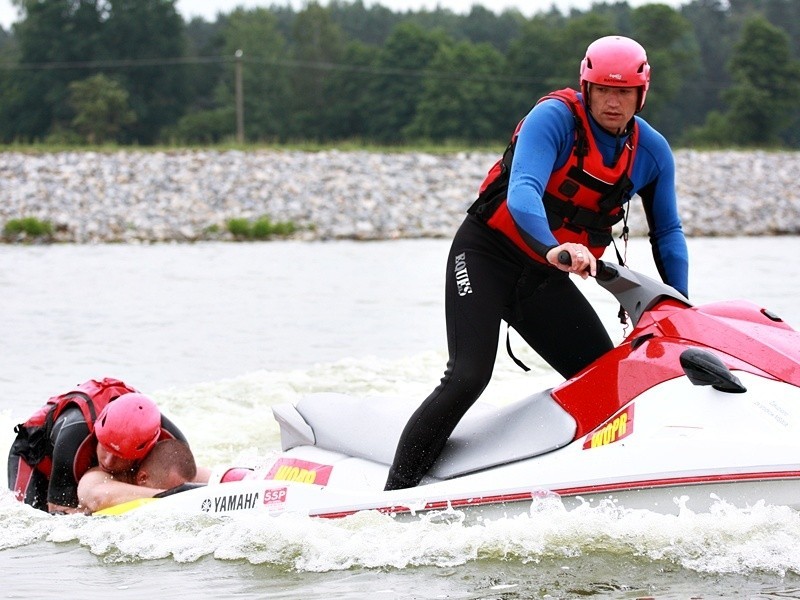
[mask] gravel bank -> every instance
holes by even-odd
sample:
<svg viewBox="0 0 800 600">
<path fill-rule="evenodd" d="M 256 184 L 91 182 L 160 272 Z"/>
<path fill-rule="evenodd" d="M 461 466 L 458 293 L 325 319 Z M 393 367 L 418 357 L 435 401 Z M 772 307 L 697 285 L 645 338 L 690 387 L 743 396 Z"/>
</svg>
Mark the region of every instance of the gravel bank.
<svg viewBox="0 0 800 600">
<path fill-rule="evenodd" d="M 453 235 L 496 154 L 464 153 L 440 156 L 420 153 L 380 154 L 363 152 L 237 151 L 197 151 L 123 151 L 111 153 L 73 152 L 33 155 L 14 152 L 0 153 L 0 227 L 14 218 L 33 217 L 53 223 L 56 241 L 84 243 L 229 239 L 224 227 L 228 219 L 269 217 L 274 221 L 291 221 L 300 227 L 299 237 L 306 239 L 383 239 Z M 686 234 L 693 236 L 800 234 L 800 195 L 796 181 L 800 166 L 800 152 L 782 153 L 725 151 L 705 152 L 676 151 L 678 200 Z M 635 236 L 646 231 L 643 214 L 635 201 L 629 224 Z"/>
</svg>

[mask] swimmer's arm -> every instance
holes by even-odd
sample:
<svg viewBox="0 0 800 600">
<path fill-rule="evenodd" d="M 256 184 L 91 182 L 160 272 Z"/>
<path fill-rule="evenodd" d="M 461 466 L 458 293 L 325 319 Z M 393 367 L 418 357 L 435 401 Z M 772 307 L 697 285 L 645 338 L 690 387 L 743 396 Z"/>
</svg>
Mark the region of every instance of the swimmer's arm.
<svg viewBox="0 0 800 600">
<path fill-rule="evenodd" d="M 78 485 L 79 507 L 85 512 L 90 514 L 97 511 L 126 502 L 142 498 L 148 498 L 165 490 L 135 485 L 116 480 L 113 476 L 99 468 L 88 470 L 81 478 Z"/>
</svg>

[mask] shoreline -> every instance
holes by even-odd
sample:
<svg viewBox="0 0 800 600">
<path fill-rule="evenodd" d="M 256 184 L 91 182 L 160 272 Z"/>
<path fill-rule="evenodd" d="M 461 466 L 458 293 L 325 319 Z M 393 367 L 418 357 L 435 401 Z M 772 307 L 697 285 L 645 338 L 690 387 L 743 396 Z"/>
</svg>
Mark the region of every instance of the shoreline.
<svg viewBox="0 0 800 600">
<path fill-rule="evenodd" d="M 53 224 L 52 243 L 128 243 L 218 241 L 235 240 L 226 227 L 227 220 L 269 218 L 274 222 L 292 222 L 298 229 L 289 239 L 314 240 L 377 240 L 452 236 L 475 197 L 477 188 L 498 156 L 487 152 L 442 154 L 411 153 L 381 154 L 367 151 L 199 150 L 153 151 L 124 150 L 112 152 L 74 151 L 45 154 L 0 151 L 0 228 L 10 220 L 31 217 Z M 675 154 L 677 196 L 686 236 L 800 235 L 800 192 L 795 182 L 800 166 L 800 152 L 677 150 Z M 638 197 L 633 198 L 628 223 L 632 236 L 646 235 L 646 223 Z M 26 242 L 22 235 L 6 243 Z"/>
</svg>

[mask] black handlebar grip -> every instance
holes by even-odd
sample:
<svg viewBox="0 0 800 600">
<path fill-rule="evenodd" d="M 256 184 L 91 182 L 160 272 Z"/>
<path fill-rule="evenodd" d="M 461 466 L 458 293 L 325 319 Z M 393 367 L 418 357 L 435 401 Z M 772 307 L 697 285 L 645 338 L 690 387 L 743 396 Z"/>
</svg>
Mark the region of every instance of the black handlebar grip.
<svg viewBox="0 0 800 600">
<path fill-rule="evenodd" d="M 608 281 L 615 278 L 618 273 L 614 266 L 598 259 L 597 261 L 597 278 L 604 281 Z M 568 266 L 572 264 L 571 254 L 565 250 L 559 252 L 557 259 L 559 263 Z"/>
</svg>

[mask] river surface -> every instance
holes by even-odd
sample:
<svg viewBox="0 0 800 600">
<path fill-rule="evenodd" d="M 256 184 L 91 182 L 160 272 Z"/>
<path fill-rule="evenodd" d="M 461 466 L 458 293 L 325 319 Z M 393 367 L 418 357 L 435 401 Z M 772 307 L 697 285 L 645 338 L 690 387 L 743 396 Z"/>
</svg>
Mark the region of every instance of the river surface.
<svg viewBox="0 0 800 600">
<path fill-rule="evenodd" d="M 0 246 L 0 447 L 9 448 L 14 424 L 23 421 L 47 398 L 91 377 L 116 376 L 150 394 L 187 435 L 200 462 L 210 466 L 234 462 L 255 463 L 279 449 L 279 435 L 269 407 L 317 391 L 403 396 L 420 402 L 437 383 L 446 364 L 442 288 L 448 240 L 168 245 Z M 16 502 L 4 487 L 0 494 L 0 598 L 141 598 L 145 597 L 354 599 L 679 598 L 800 598 L 800 513 L 760 504 L 744 511 L 719 504 L 712 514 L 665 515 L 600 506 L 569 511 L 547 504 L 525 516 L 472 525 L 426 519 L 400 523 L 384 515 L 365 513 L 331 521 L 288 515 L 239 521 L 199 517 L 130 518 L 52 517 Z M 800 328 L 800 237 L 690 239 L 690 297 L 697 303 L 742 297 L 767 307 Z M 513 333 L 514 352 L 534 369 L 526 375 L 500 350 L 494 379 L 483 398 L 490 402 L 509 402 L 559 380 Z M 589 280 L 580 287 L 593 300 L 615 341 L 624 335 L 614 299 Z M 647 241 L 633 239 L 627 252 L 631 268 L 655 275 Z"/>
</svg>

